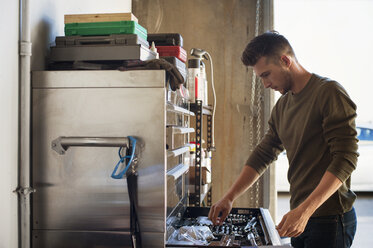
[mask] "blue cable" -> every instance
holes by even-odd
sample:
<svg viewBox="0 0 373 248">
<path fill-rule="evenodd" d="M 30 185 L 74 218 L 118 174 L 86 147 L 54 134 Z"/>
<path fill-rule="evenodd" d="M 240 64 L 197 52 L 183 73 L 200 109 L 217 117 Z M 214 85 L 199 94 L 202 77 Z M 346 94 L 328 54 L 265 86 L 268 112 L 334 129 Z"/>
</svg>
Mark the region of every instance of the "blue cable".
<svg viewBox="0 0 373 248">
<path fill-rule="evenodd" d="M 132 149 L 131 155 L 123 156 L 121 156 L 121 152 L 123 148 L 124 147 L 120 147 L 118 153 L 120 159 L 116 165 L 112 173 L 111 177 L 114 179 L 122 179 L 129 168 L 134 159 L 135 153 L 136 144 L 137 140 L 131 136 L 128 136 Z M 128 163 L 124 169 L 117 175 L 115 175 L 118 169 L 120 164 L 125 162 L 125 159 L 129 159 L 128 158 L 130 159 Z"/>
</svg>

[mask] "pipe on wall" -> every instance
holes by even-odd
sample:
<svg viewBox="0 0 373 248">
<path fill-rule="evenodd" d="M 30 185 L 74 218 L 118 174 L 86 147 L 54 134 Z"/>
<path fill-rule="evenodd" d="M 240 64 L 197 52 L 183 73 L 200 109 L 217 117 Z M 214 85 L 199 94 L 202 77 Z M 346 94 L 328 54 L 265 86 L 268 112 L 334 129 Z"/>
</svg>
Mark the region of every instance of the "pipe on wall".
<svg viewBox="0 0 373 248">
<path fill-rule="evenodd" d="M 30 0 L 20 0 L 20 32 L 19 55 L 20 70 L 19 75 L 20 80 L 19 85 L 19 146 L 18 154 L 19 164 L 19 183 L 16 191 L 19 195 L 19 247 L 26 248 L 30 247 L 31 238 L 30 234 L 31 230 L 30 205 L 30 194 L 33 190 L 30 186 L 30 129 L 31 123 L 30 119 L 31 113 L 31 92 L 30 69 L 31 50 L 30 19 Z"/>
</svg>

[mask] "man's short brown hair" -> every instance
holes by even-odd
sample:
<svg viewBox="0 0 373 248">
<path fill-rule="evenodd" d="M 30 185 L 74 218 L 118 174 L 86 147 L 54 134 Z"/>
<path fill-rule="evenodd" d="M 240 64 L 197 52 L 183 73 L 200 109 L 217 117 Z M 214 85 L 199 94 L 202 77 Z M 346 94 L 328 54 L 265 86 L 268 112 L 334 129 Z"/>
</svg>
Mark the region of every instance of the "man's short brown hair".
<svg viewBox="0 0 373 248">
<path fill-rule="evenodd" d="M 260 58 L 264 56 L 271 60 L 276 61 L 284 54 L 290 55 L 295 57 L 293 49 L 287 39 L 282 35 L 275 31 L 268 31 L 258 36 L 257 36 L 249 42 L 242 54 L 241 61 L 247 66 L 254 66 Z"/>
</svg>

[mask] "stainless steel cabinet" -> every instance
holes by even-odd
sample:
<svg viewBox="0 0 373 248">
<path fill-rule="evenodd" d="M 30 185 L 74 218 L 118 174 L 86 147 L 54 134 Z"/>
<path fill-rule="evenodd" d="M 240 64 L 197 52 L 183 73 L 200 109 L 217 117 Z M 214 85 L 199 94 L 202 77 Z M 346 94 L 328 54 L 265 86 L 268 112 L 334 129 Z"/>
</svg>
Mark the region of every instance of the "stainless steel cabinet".
<svg viewBox="0 0 373 248">
<path fill-rule="evenodd" d="M 167 210 L 167 194 L 176 196 L 174 203 L 186 198 L 185 177 L 189 167 L 184 162 L 189 152 L 188 148 L 178 147 L 166 148 L 166 133 L 167 117 L 171 112 L 178 116 L 187 116 L 193 113 L 167 102 L 166 74 L 161 70 L 146 71 L 48 71 L 32 72 L 32 186 L 36 191 L 32 198 L 32 247 L 130 247 L 129 224 L 129 201 L 125 179 L 116 180 L 109 177 L 119 159 L 117 147 L 71 147 L 62 156 L 51 148 L 52 141 L 59 137 L 105 137 L 109 138 L 133 136 L 138 138 L 140 151 L 138 167 L 138 194 L 140 222 L 144 247 L 164 247 Z M 192 131 L 185 129 L 174 129 L 180 132 Z M 167 191 L 167 182 L 174 185 Z M 174 208 L 170 205 L 169 212 Z"/>
</svg>

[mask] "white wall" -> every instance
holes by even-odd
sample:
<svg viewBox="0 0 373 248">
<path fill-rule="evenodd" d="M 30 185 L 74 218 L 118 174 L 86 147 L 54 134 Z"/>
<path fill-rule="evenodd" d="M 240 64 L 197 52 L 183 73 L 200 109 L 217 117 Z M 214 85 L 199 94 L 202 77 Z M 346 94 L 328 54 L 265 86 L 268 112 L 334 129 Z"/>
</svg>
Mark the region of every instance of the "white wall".
<svg viewBox="0 0 373 248">
<path fill-rule="evenodd" d="M 64 14 L 114 13 L 131 12 L 131 0 L 31 0 L 32 5 L 31 10 L 31 19 L 32 35 L 31 39 L 33 43 L 33 54 L 31 61 L 32 70 L 43 70 L 45 67 L 45 58 L 50 44 L 54 42 L 55 37 L 64 35 Z"/>
<path fill-rule="evenodd" d="M 11 192 L 17 187 L 18 181 L 17 160 L 18 144 L 18 51 L 19 29 L 19 1 L 14 0 L 10 1 L 0 1 L 0 31 L 2 38 L 0 41 L 0 52 L 1 56 L 0 65 L 0 159 L 0 248 L 13 248 L 18 247 L 17 206 L 17 195 Z M 131 0 L 31 0 L 31 26 L 33 47 L 32 52 L 31 66 L 33 70 L 41 70 L 45 68 L 45 57 L 50 43 L 54 41 L 55 35 L 64 35 L 64 14 L 91 13 L 110 13 L 131 12 Z"/>
<path fill-rule="evenodd" d="M 373 41 L 373 35 L 371 31 L 371 27 L 373 22 L 373 1 L 361 0 L 315 0 L 311 1 L 307 0 L 275 0 L 275 29 L 286 36 L 291 43 L 299 60 L 305 68 L 320 75 L 336 80 L 345 87 L 350 96 L 357 105 L 357 124 L 373 123 L 373 117 L 371 107 L 371 103 L 373 86 L 370 74 L 373 70 L 373 62 L 372 64 L 373 51 L 372 47 Z"/>
<path fill-rule="evenodd" d="M 0 65 L 0 162 L 0 248 L 17 247 L 17 195 L 11 192 L 17 187 L 17 144 L 18 130 L 17 126 L 18 120 L 18 43 L 18 16 L 19 6 L 18 1 L 0 1 L 0 31 L 1 35 L 0 46 L 0 55 L 1 53 Z"/>
</svg>

